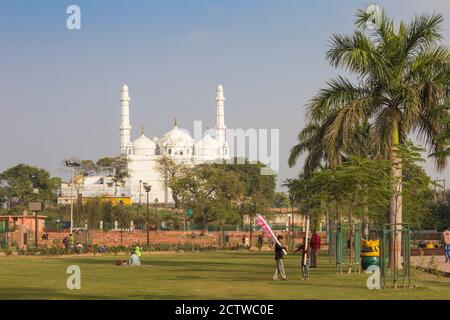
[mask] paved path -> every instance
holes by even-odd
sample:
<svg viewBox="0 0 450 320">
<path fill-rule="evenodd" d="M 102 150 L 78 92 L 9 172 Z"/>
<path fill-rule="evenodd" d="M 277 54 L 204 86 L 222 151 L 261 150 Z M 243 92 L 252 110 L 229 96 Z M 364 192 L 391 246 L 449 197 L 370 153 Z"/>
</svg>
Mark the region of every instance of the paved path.
<svg viewBox="0 0 450 320">
<path fill-rule="evenodd" d="M 412 256 L 411 259 L 411 264 L 414 266 L 418 266 L 426 268 L 431 268 L 430 264 L 431 256 L 423 256 L 425 257 L 417 256 Z M 435 256 L 435 263 L 438 267 L 439 271 L 443 272 L 449 275 L 450 275 L 450 262 L 446 263 L 445 262 L 445 257 L 443 256 Z"/>
</svg>

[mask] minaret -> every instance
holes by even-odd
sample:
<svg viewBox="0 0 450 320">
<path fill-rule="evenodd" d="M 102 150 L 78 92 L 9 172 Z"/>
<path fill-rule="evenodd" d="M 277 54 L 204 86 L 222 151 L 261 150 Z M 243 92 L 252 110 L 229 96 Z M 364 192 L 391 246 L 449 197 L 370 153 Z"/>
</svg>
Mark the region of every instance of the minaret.
<svg viewBox="0 0 450 320">
<path fill-rule="evenodd" d="M 225 102 L 224 91 L 223 86 L 219 84 L 217 87 L 216 92 L 216 124 L 218 143 L 219 141 L 220 146 L 223 146 L 226 141 L 226 129 L 224 115 L 224 100 Z"/>
<path fill-rule="evenodd" d="M 129 103 L 130 99 L 129 95 L 128 86 L 123 84 L 121 94 L 121 124 L 120 128 L 121 144 L 121 155 L 127 155 L 127 147 L 131 139 L 131 129 L 129 117 Z"/>
</svg>

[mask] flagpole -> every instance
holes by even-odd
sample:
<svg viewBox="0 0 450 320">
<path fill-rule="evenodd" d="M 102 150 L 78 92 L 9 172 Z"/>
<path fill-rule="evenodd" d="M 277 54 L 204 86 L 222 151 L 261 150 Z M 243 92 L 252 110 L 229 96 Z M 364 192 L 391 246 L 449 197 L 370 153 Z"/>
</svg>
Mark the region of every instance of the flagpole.
<svg viewBox="0 0 450 320">
<path fill-rule="evenodd" d="M 305 241 L 304 246 L 305 254 L 303 260 L 303 264 L 306 265 L 307 259 L 307 253 L 309 241 L 308 240 L 309 237 L 310 221 L 309 215 L 307 213 L 306 218 L 306 224 Z"/>
<path fill-rule="evenodd" d="M 274 239 L 279 246 L 283 246 L 281 244 L 275 236 L 275 235 L 265 220 L 261 215 L 257 214 L 256 219 L 256 221 L 265 232 Z M 284 250 L 283 248 L 283 252 L 286 256 L 287 254 L 286 250 Z"/>
</svg>

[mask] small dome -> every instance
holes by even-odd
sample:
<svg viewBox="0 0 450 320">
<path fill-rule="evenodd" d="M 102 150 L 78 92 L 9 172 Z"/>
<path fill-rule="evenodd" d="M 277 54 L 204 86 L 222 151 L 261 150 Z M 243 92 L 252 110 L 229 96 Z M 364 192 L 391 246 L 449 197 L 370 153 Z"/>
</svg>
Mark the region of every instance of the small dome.
<svg viewBox="0 0 450 320">
<path fill-rule="evenodd" d="M 193 145 L 194 141 L 192 137 L 188 134 L 182 130 L 180 130 L 176 125 L 173 129 L 168 132 L 158 141 L 159 145 L 163 146 L 164 147 L 178 147 L 176 146 L 185 147 L 189 147 Z"/>
<path fill-rule="evenodd" d="M 155 144 L 158 143 L 159 139 L 157 136 L 154 136 L 152 139 L 152 140 Z"/>
<path fill-rule="evenodd" d="M 143 134 L 133 142 L 134 152 L 134 154 L 139 155 L 154 155 L 156 147 L 155 143 L 150 139 L 145 136 L 145 134 Z"/>
</svg>

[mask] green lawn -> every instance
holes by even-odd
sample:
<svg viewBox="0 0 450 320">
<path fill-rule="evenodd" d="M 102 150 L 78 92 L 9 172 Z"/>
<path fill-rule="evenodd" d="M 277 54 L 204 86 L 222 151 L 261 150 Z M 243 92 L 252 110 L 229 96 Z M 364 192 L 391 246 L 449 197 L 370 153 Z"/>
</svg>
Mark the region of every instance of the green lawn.
<svg viewBox="0 0 450 320">
<path fill-rule="evenodd" d="M 230 299 L 450 299 L 450 282 L 448 278 L 438 278 L 433 275 L 415 272 L 413 279 L 414 289 L 404 289 L 368 290 L 365 285 L 368 275 L 363 273 L 359 275 L 336 275 L 333 268 L 329 266 L 327 257 L 321 257 L 320 262 L 322 267 L 312 270 L 310 280 L 306 281 L 300 280 L 297 256 L 288 255 L 285 261 L 289 281 L 272 281 L 274 262 L 272 253 L 228 252 L 217 252 L 213 253 L 158 253 L 146 254 L 143 258 L 144 267 L 115 267 L 115 260 L 127 257 L 113 256 L 29 257 L 25 256 L 0 257 L 0 299 Z M 65 272 L 68 265 L 78 265 L 81 269 L 81 290 L 67 290 L 65 284 L 68 276 Z"/>
</svg>

